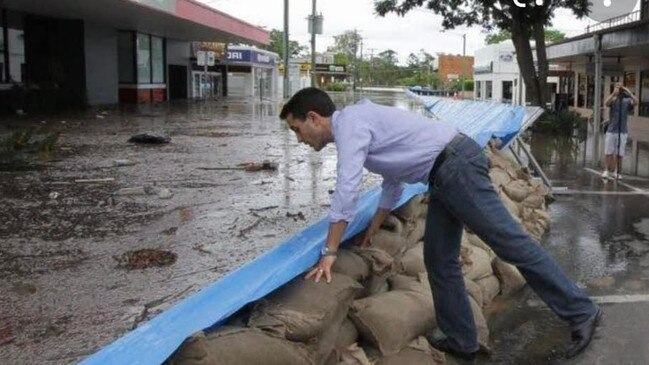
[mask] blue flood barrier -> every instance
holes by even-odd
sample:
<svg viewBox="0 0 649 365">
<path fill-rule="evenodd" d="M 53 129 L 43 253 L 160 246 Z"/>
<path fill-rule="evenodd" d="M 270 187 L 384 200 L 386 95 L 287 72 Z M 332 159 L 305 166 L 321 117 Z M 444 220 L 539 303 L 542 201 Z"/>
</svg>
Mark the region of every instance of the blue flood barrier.
<svg viewBox="0 0 649 365">
<path fill-rule="evenodd" d="M 316 263 L 326 239 L 328 228 L 328 220 L 323 218 L 269 251 L 185 299 L 82 361 L 83 365 L 108 364 L 153 365 L 163 363 L 187 337 L 198 331 L 219 325 L 244 306 L 261 298 L 289 281 Z M 457 125 L 460 130 L 473 138 L 484 148 L 492 135 L 507 141 L 515 136 L 523 125 L 525 114 L 523 107 L 484 102 L 462 101 L 410 95 L 420 99 L 431 113 Z M 378 205 L 380 196 L 380 187 L 375 187 L 360 196 L 354 220 L 349 224 L 344 236 L 346 240 L 363 231 L 369 224 Z M 414 196 L 427 191 L 427 185 L 423 184 L 406 185 L 398 205 L 402 205 Z"/>
</svg>

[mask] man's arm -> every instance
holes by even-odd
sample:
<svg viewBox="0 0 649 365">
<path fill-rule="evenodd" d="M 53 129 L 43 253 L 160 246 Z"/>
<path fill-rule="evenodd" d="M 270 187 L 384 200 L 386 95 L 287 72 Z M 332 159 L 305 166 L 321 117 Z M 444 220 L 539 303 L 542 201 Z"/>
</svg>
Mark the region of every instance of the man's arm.
<svg viewBox="0 0 649 365">
<path fill-rule="evenodd" d="M 612 92 L 608 97 L 605 102 L 605 104 L 607 107 L 611 107 L 610 106 L 614 97 L 618 95 L 617 94 L 616 92 Z"/>
<path fill-rule="evenodd" d="M 629 95 L 633 102 L 633 106 L 638 105 L 638 99 L 628 88 L 624 87 L 623 88 L 627 93 Z"/>
<path fill-rule="evenodd" d="M 374 215 L 371 223 L 364 235 L 361 244 L 362 247 L 366 247 L 370 245 L 370 240 L 373 235 L 380 229 L 381 225 L 385 220 L 389 214 L 391 210 L 388 208 L 383 208 L 379 207 Z"/>
</svg>

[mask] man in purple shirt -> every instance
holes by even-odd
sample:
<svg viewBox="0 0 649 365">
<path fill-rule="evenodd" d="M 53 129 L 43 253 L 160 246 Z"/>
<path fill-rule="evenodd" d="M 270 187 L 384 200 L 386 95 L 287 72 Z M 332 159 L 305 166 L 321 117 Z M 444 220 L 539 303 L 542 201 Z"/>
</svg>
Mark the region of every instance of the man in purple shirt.
<svg viewBox="0 0 649 365">
<path fill-rule="evenodd" d="M 462 134 L 452 125 L 396 108 L 378 105 L 366 100 L 338 111 L 327 94 L 316 88 L 307 88 L 299 91 L 285 104 L 280 114 L 297 136 L 298 142 L 307 144 L 318 152 L 329 143 L 335 143 L 337 150 L 337 180 L 329 214 L 329 231 L 320 261 L 307 274 L 306 279 L 331 281 L 331 268 L 336 259 L 336 253 L 347 225 L 353 218 L 361 187 L 363 168 L 381 175 L 383 179 L 380 204 L 365 235 L 364 244 L 377 231 L 399 199 L 403 183 L 429 182 L 429 197 L 424 243 L 424 258 L 432 291 L 438 325 L 445 337 L 426 336 L 434 347 L 472 361 L 479 349 L 474 321 L 463 279 L 459 257 L 461 236 L 464 224 L 486 242 L 500 258 L 517 266 L 529 285 L 550 308 L 570 325 L 573 338 L 565 356 L 574 357 L 587 347 L 601 318 L 602 312 L 574 283 L 545 251 L 541 249 L 510 215 L 491 184 L 487 159 L 481 147 L 470 138 Z"/>
</svg>

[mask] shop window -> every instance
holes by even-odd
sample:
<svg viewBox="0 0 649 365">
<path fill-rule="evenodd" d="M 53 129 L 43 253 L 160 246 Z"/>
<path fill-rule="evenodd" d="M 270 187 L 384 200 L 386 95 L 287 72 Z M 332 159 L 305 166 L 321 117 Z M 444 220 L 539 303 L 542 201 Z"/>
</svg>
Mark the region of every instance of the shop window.
<svg viewBox="0 0 649 365">
<path fill-rule="evenodd" d="M 127 32 L 121 31 L 118 36 L 118 63 L 119 83 L 132 84 L 136 82 L 135 75 L 135 69 L 134 40 L 134 36 L 132 32 Z"/>
<path fill-rule="evenodd" d="M 506 103 L 510 103 L 512 102 L 513 94 L 513 82 L 511 81 L 503 81 L 502 84 L 502 102 Z"/>
<path fill-rule="evenodd" d="M 491 100 L 493 96 L 492 93 L 492 81 L 486 81 L 485 84 L 486 88 L 485 92 L 485 96 L 486 100 Z"/>
<path fill-rule="evenodd" d="M 151 37 L 151 41 L 152 81 L 154 83 L 165 83 L 165 71 L 164 44 L 164 40 L 159 37 Z"/>
<path fill-rule="evenodd" d="M 630 72 L 625 72 L 623 85 L 633 93 L 636 94 L 636 74 L 635 70 Z"/>
<path fill-rule="evenodd" d="M 9 83 L 21 83 L 25 81 L 24 69 L 25 59 L 24 30 L 23 32 L 23 16 L 19 14 L 10 12 L 3 10 L 3 15 L 0 19 L 3 19 L 0 23 L 0 82 Z"/>
<path fill-rule="evenodd" d="M 475 98 L 479 100 L 481 99 L 482 95 L 481 96 L 482 82 L 480 81 L 475 81 Z"/>
<path fill-rule="evenodd" d="M 143 84 L 151 83 L 151 44 L 150 35 L 138 33 L 137 38 L 137 80 L 138 83 Z"/>
<path fill-rule="evenodd" d="M 586 95 L 586 88 L 587 78 L 585 74 L 580 73 L 578 77 L 578 95 L 577 106 L 581 108 L 585 107 Z"/>
<path fill-rule="evenodd" d="M 649 70 L 645 70 L 640 73 L 640 85 L 639 106 L 639 115 L 645 117 L 649 117 Z"/>
</svg>

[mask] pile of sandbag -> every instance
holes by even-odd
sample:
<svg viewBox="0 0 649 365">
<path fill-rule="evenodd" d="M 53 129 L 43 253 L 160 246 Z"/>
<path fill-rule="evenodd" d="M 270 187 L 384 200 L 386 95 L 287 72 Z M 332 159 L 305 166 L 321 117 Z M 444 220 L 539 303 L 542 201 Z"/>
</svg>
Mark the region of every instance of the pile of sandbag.
<svg viewBox="0 0 649 365">
<path fill-rule="evenodd" d="M 438 364 L 445 363 L 445 355 L 429 345 L 424 336 L 437 327 L 433 299 L 424 264 L 423 241 L 427 208 L 427 194 L 414 197 L 406 204 L 392 212 L 380 229 L 371 239 L 371 247 L 364 248 L 348 245 L 340 250 L 333 268 L 333 280 L 328 285 L 323 278 L 319 283 L 298 277 L 257 302 L 236 326 L 225 326 L 210 333 L 199 333 L 189 338 L 169 360 L 170 364 L 226 364 L 230 365 L 247 364 L 379 365 Z M 462 238 L 460 256 L 465 285 L 477 328 L 480 345 L 488 348 L 489 332 L 484 310 L 497 295 L 514 293 L 525 285 L 524 279 L 515 267 L 499 259 L 484 241 L 466 230 Z M 544 203 L 549 191 L 498 151 L 488 150 L 492 180 L 503 201 L 518 222 L 538 240 L 549 227 L 549 217 Z"/>
</svg>

